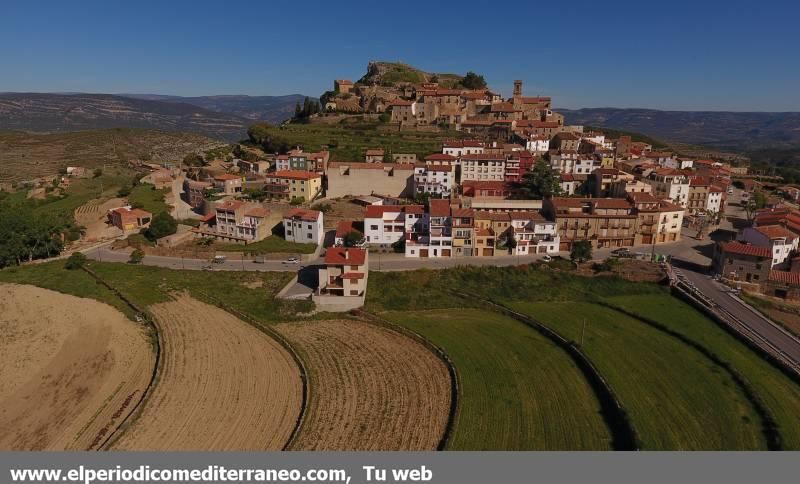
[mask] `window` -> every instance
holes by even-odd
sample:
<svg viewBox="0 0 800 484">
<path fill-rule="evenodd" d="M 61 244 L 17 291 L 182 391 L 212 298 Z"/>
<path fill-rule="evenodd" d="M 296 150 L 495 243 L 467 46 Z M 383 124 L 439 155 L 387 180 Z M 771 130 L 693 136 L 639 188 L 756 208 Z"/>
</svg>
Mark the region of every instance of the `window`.
<svg viewBox="0 0 800 484">
<path fill-rule="evenodd" d="M 307 238 L 310 239 L 312 238 L 312 234 L 308 233 L 310 234 L 307 234 Z"/>
<path fill-rule="evenodd" d="M 350 290 L 350 295 L 353 296 L 357 296 L 358 294 L 358 290 Z"/>
<path fill-rule="evenodd" d="M 372 230 L 378 230 L 378 225 L 371 225 L 370 228 Z"/>
</svg>

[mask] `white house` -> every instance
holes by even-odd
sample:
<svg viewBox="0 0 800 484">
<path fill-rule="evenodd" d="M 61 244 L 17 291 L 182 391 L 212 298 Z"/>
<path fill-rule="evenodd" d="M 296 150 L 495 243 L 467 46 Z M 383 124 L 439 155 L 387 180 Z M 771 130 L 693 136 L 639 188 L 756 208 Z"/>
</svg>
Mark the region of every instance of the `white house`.
<svg viewBox="0 0 800 484">
<path fill-rule="evenodd" d="M 444 141 L 442 147 L 442 153 L 458 158 L 466 154 L 480 154 L 484 153 L 484 143 L 476 140 L 456 140 L 452 141 Z"/>
<path fill-rule="evenodd" d="M 275 166 L 275 171 L 286 171 L 290 170 L 290 161 L 288 155 L 280 155 L 276 157 Z"/>
<path fill-rule="evenodd" d="M 533 153 L 544 153 L 548 152 L 550 143 L 550 137 L 543 135 L 530 135 L 526 141 L 526 149 Z"/>
<path fill-rule="evenodd" d="M 505 180 L 505 173 L 506 157 L 502 154 L 468 154 L 461 156 L 461 181 L 472 180 L 497 180 L 501 181 Z"/>
<path fill-rule="evenodd" d="M 287 241 L 298 243 L 312 243 L 318 245 L 322 244 L 324 238 L 323 213 L 319 211 L 301 208 L 293 208 L 286 213 L 283 217 L 284 237 Z"/>
<path fill-rule="evenodd" d="M 793 233 L 782 226 L 776 225 L 769 226 L 749 227 L 741 231 L 737 240 L 749 243 L 755 246 L 762 247 L 770 249 L 773 257 L 771 265 L 773 267 L 784 264 L 791 255 L 798 247 L 798 237 Z"/>
<path fill-rule="evenodd" d="M 558 254 L 560 239 L 557 230 L 556 222 L 548 221 L 537 212 L 511 212 L 510 214 L 512 231 L 516 244 L 514 251 L 516 255 L 543 254 Z"/>
<path fill-rule="evenodd" d="M 451 165 L 416 165 L 414 175 L 414 189 L 416 194 L 428 194 L 440 196 L 444 198 L 449 198 L 452 192 L 453 186 L 455 182 L 455 166 Z"/>
<path fill-rule="evenodd" d="M 707 200 L 706 211 L 714 213 L 720 213 L 722 208 L 722 201 L 724 194 L 724 190 L 720 187 L 712 185 L 709 189 Z"/>
<path fill-rule="evenodd" d="M 403 238 L 404 234 L 413 230 L 414 226 L 424 216 L 424 208 L 420 205 L 371 205 L 366 207 L 364 221 L 364 233 L 367 245 L 380 246 L 388 246 L 395 243 Z"/>
</svg>

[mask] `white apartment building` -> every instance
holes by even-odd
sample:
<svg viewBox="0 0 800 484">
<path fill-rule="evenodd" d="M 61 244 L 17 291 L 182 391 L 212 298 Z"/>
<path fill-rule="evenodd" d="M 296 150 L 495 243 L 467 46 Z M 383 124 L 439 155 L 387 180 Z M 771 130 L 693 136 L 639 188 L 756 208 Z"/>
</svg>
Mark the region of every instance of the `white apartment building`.
<svg viewBox="0 0 800 484">
<path fill-rule="evenodd" d="M 515 255 L 544 254 L 557 254 L 559 249 L 560 238 L 557 231 L 557 226 L 555 222 L 548 221 L 540 214 L 536 212 L 510 212 L 511 224 L 511 228 L 516 244 L 514 251 Z"/>
<path fill-rule="evenodd" d="M 420 205 L 373 205 L 366 207 L 364 221 L 365 240 L 368 245 L 387 247 L 402 239 L 404 234 L 416 231 L 419 223 L 425 217 L 424 208 Z"/>
<path fill-rule="evenodd" d="M 468 154 L 461 156 L 461 181 L 474 180 L 480 181 L 483 180 L 503 181 L 505 178 L 505 167 L 506 159 L 504 154 Z"/>
<path fill-rule="evenodd" d="M 414 173 L 414 191 L 418 194 L 428 194 L 449 198 L 452 192 L 455 181 L 455 165 L 416 165 Z"/>
<path fill-rule="evenodd" d="M 720 187 L 712 185 L 709 189 L 706 208 L 707 212 L 720 213 L 722 209 L 722 202 L 724 194 L 724 190 Z"/>
<path fill-rule="evenodd" d="M 545 153 L 549 151 L 550 137 L 543 135 L 530 135 L 526 141 L 526 149 L 533 153 Z"/>
<path fill-rule="evenodd" d="M 653 188 L 653 195 L 662 199 L 667 199 L 685 208 L 687 207 L 688 195 L 690 186 L 688 177 L 675 170 L 666 168 L 660 168 L 652 171 L 644 181 L 650 184 Z"/>
<path fill-rule="evenodd" d="M 452 221 L 450 204 L 449 200 L 433 199 L 429 201 L 429 208 L 427 216 L 427 230 L 416 233 L 411 233 L 406 237 L 405 256 L 419 258 L 451 257 L 453 250 Z"/>
<path fill-rule="evenodd" d="M 318 245 L 322 244 L 324 237 L 323 213 L 319 211 L 301 208 L 293 208 L 286 213 L 283 217 L 284 236 L 285 240 L 297 243 L 312 243 Z"/>
</svg>

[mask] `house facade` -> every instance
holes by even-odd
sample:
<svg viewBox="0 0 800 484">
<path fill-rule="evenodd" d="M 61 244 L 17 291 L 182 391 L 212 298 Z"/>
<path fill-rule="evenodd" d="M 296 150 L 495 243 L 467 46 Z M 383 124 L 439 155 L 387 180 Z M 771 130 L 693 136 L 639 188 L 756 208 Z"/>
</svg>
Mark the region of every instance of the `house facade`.
<svg viewBox="0 0 800 484">
<path fill-rule="evenodd" d="M 297 243 L 321 245 L 324 238 L 323 212 L 302 208 L 294 208 L 283 214 L 283 220 L 284 236 L 285 240 Z"/>
</svg>

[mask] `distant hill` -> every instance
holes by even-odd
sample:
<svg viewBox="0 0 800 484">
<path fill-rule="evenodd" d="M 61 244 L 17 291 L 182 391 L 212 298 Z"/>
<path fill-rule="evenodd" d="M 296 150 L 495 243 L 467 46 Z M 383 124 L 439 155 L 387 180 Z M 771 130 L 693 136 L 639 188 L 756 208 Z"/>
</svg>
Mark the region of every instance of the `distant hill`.
<svg viewBox="0 0 800 484">
<path fill-rule="evenodd" d="M 263 96 L 229 95 L 189 97 L 147 94 L 118 94 L 122 96 L 137 99 L 190 104 L 211 111 L 233 115 L 253 121 L 264 121 L 276 124 L 280 123 L 292 117 L 297 103 L 302 104 L 305 96 L 298 94 L 294 94 L 278 96 Z"/>
<path fill-rule="evenodd" d="M 773 113 L 761 112 L 668 111 L 644 109 L 591 108 L 572 110 L 559 109 L 565 115 L 566 123 L 610 128 L 642 133 L 665 141 L 708 146 L 723 149 L 749 151 L 765 148 L 788 148 L 800 146 L 800 113 L 792 112 Z"/>
<path fill-rule="evenodd" d="M 246 130 L 251 120 L 235 115 L 216 112 L 186 103 L 157 101 L 102 94 L 72 94 L 4 93 L 0 96 L 0 129 L 21 130 L 40 132 L 67 132 L 81 130 L 108 128 L 141 128 L 195 133 L 222 140 L 235 141 L 246 137 Z"/>
</svg>

